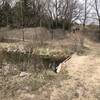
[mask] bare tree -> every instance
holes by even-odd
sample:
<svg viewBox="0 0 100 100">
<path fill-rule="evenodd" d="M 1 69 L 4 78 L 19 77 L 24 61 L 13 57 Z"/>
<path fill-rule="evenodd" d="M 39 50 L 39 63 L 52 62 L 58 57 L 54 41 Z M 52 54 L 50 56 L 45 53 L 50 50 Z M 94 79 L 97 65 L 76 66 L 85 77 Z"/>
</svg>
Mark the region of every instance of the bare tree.
<svg viewBox="0 0 100 100">
<path fill-rule="evenodd" d="M 98 22 L 99 24 L 99 31 L 100 29 L 100 0 L 95 0 L 95 9 L 97 17 Z"/>
<path fill-rule="evenodd" d="M 84 3 L 85 5 L 84 9 L 85 7 L 84 11 L 84 15 L 83 24 L 84 29 L 85 28 L 87 16 L 87 1 L 89 0 L 83 0 L 86 2 Z"/>
<path fill-rule="evenodd" d="M 22 40 L 25 41 L 24 30 L 23 28 L 25 27 L 23 27 L 24 23 L 23 10 L 23 6 L 22 8 L 23 4 L 22 6 L 23 2 L 22 0 L 20 2 L 20 4 L 21 16 L 21 23 L 22 35 Z"/>
<path fill-rule="evenodd" d="M 92 9 L 91 11 L 93 4 L 93 0 L 84 0 L 84 4 L 83 15 L 84 15 L 83 18 L 83 30 L 85 28 L 87 21 L 90 17 L 91 13 Z"/>
<path fill-rule="evenodd" d="M 47 0 L 48 2 L 48 7 L 47 8 L 48 14 L 50 17 L 51 18 L 54 20 L 55 20 L 56 24 L 56 27 L 59 21 L 63 22 L 63 29 L 66 22 L 71 23 L 77 20 L 80 15 L 82 9 L 81 8 L 79 4 L 78 0 Z"/>
</svg>

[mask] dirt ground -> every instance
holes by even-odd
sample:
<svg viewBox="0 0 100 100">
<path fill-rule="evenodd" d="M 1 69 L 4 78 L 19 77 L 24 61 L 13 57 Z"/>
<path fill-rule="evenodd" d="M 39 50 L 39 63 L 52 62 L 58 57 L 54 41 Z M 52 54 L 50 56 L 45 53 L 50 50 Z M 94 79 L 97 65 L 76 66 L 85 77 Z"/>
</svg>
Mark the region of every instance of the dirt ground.
<svg viewBox="0 0 100 100">
<path fill-rule="evenodd" d="M 39 94 L 34 95 L 33 93 L 32 95 L 28 93 L 26 94 L 20 94 L 20 96 L 16 99 L 23 100 L 42 100 L 100 100 L 100 44 L 94 43 L 87 41 L 87 42 L 86 46 L 90 48 L 91 49 L 89 54 L 85 56 L 79 56 L 75 54 L 73 56 L 66 64 L 65 68 L 68 73 L 69 78 L 65 77 L 63 78 L 62 74 L 61 72 L 58 78 L 57 76 L 57 79 L 51 83 L 49 83 L 41 88 L 39 90 Z"/>
<path fill-rule="evenodd" d="M 100 100 L 100 44 L 98 43 L 91 42 L 88 40 L 86 40 L 86 42 L 85 46 L 90 49 L 90 50 L 89 54 L 85 55 L 78 56 L 77 54 L 74 54 L 71 59 L 67 62 L 66 63 L 64 67 L 64 71 L 63 71 L 56 75 L 56 78 L 55 78 L 44 85 L 35 91 L 34 93 L 30 91 L 18 90 L 17 91 L 15 96 L 10 98 L 0 99 L 1 100 Z"/>
</svg>

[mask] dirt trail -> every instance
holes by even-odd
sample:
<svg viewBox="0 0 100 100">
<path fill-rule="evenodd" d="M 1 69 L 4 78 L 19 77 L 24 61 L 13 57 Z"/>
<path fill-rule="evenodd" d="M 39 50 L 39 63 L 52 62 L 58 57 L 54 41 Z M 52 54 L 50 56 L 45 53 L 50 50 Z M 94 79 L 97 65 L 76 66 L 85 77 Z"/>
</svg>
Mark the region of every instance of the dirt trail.
<svg viewBox="0 0 100 100">
<path fill-rule="evenodd" d="M 87 42 L 86 46 L 90 48 L 91 49 L 89 54 L 85 56 L 79 56 L 75 54 L 72 57 L 67 63 L 66 61 L 66 69 L 65 69 L 68 73 L 68 77 L 66 76 L 64 77 L 62 73 L 59 74 L 56 80 L 50 83 L 49 83 L 43 87 L 38 90 L 38 94 L 24 94 L 26 93 L 20 94 L 20 96 L 16 99 L 19 100 L 100 100 L 100 49 L 100 44 L 94 44 L 90 42 Z"/>
</svg>

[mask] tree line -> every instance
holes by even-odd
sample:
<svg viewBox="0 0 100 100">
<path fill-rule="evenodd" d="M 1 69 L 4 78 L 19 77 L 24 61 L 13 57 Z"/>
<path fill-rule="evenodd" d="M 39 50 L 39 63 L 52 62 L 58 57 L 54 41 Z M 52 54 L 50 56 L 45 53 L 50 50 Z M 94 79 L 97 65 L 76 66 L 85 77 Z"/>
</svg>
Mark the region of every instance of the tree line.
<svg viewBox="0 0 100 100">
<path fill-rule="evenodd" d="M 99 9 L 100 1 L 98 0 L 83 0 L 83 2 L 80 2 L 80 0 L 20 0 L 17 2 L 16 2 L 13 0 L 0 0 L 0 27 L 11 26 L 9 27 L 15 28 L 32 27 L 46 27 L 50 29 L 55 28 L 57 28 L 70 29 L 73 23 L 79 21 L 82 23 L 84 28 L 86 24 L 88 20 L 88 19 L 94 15 L 97 16 L 94 18 L 98 21 L 99 27 L 100 30 L 100 14 Z M 90 10 L 93 9 L 95 10 Z"/>
</svg>

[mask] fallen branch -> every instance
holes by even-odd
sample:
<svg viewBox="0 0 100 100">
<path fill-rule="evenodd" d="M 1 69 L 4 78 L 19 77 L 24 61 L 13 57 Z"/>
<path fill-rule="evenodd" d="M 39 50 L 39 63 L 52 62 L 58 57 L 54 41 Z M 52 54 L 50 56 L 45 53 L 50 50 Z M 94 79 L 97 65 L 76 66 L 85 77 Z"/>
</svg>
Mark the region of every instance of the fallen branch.
<svg viewBox="0 0 100 100">
<path fill-rule="evenodd" d="M 66 63 L 70 58 L 71 60 L 71 56 L 68 56 L 66 60 L 65 60 L 56 67 L 56 73 L 59 73 L 61 71 L 62 67 L 64 67 Z"/>
</svg>

